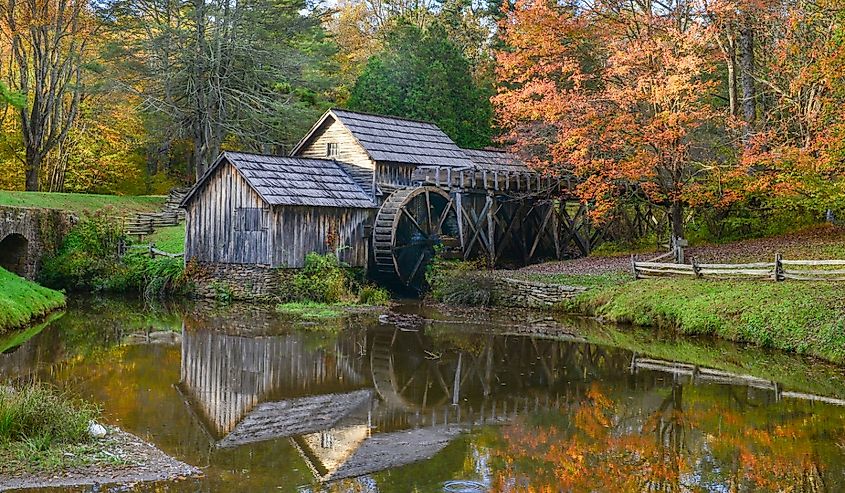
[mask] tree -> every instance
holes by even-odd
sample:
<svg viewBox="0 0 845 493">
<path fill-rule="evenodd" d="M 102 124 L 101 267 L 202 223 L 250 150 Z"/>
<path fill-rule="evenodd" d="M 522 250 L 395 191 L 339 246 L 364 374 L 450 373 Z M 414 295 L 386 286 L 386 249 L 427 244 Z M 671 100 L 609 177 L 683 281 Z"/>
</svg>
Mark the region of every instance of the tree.
<svg viewBox="0 0 845 493">
<path fill-rule="evenodd" d="M 62 144 L 77 116 L 82 85 L 82 58 L 87 44 L 95 30 L 91 24 L 91 14 L 84 0 L 5 0 L 0 6 L 0 31 L 10 47 L 13 71 L 10 80 L 12 88 L 27 97 L 27 104 L 19 109 L 25 157 L 26 190 L 39 191 L 39 180 L 42 164 L 49 153 Z"/>
<path fill-rule="evenodd" d="M 447 39 L 445 29 L 437 22 L 433 22 L 426 30 L 407 24 L 399 25 L 388 34 L 384 50 L 370 59 L 352 90 L 348 105 L 349 109 L 433 121 L 460 145 L 466 147 L 483 147 L 490 143 L 492 108 L 488 100 L 489 92 L 474 80 L 469 63 L 460 48 Z"/>
<path fill-rule="evenodd" d="M 595 216 L 608 215 L 622 192 L 633 189 L 646 199 L 669 208 L 674 237 L 684 237 L 683 208 L 694 201 L 694 185 L 708 164 L 708 140 L 703 133 L 719 115 L 711 102 L 717 83 L 709 79 L 714 67 L 709 58 L 711 45 L 710 32 L 692 20 L 686 1 L 664 3 L 613 1 L 600 4 L 601 12 L 525 0 L 516 3 L 499 26 L 506 46 L 497 52 L 499 91 L 494 99 L 501 125 L 508 131 L 504 137 L 530 158 L 539 169 L 554 172 L 570 170 L 585 178 L 578 188 L 582 200 L 593 203 Z"/>
<path fill-rule="evenodd" d="M 124 85 L 137 91 L 144 101 L 144 107 L 167 126 L 161 137 L 167 150 L 175 140 L 186 139 L 191 142 L 193 172 L 198 179 L 226 145 L 236 145 L 263 152 L 282 152 L 292 146 L 324 107 L 321 96 L 332 84 L 330 60 L 332 46 L 320 24 L 322 12 L 311 10 L 305 0 L 249 0 L 241 3 L 224 0 L 193 0 L 186 5 L 168 0 L 120 0 L 110 6 L 113 30 L 123 33 L 126 43 L 117 55 L 135 69 L 123 81 Z"/>
</svg>

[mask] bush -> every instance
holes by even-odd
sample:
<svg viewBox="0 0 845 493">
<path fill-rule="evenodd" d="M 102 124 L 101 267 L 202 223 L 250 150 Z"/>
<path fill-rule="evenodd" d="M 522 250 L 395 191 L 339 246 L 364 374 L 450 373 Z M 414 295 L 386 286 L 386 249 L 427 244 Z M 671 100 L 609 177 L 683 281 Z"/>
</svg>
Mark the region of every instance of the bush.
<svg viewBox="0 0 845 493">
<path fill-rule="evenodd" d="M 152 258 L 145 254 L 136 253 L 125 256 L 123 260 L 124 269 L 122 270 L 125 275 L 113 277 L 106 289 L 117 292 L 132 291 L 140 292 L 147 298 L 152 298 L 169 294 L 185 294 L 190 290 L 184 274 L 184 264 L 181 258 L 158 257 Z"/>
<path fill-rule="evenodd" d="M 390 293 L 385 289 L 374 286 L 364 286 L 359 293 L 358 302 L 363 305 L 380 306 L 388 305 L 390 301 Z"/>
<path fill-rule="evenodd" d="M 94 215 L 83 220 L 72 229 L 65 239 L 57 255 L 45 260 L 40 281 L 47 286 L 76 290 L 122 292 L 140 292 L 148 298 L 165 294 L 184 294 L 190 289 L 185 280 L 182 258 L 152 257 L 145 253 L 135 252 L 120 256 L 121 245 L 126 241 L 120 222 L 100 212 Z"/>
<path fill-rule="evenodd" d="M 16 390 L 0 390 L 0 446 L 16 442 L 23 442 L 35 450 L 43 451 L 55 445 L 82 443 L 89 440 L 88 428 L 89 422 L 98 418 L 99 414 L 98 409 L 88 404 L 70 398 L 43 384 L 35 383 Z"/>
<path fill-rule="evenodd" d="M 292 283 L 292 300 L 311 301 L 322 303 L 337 303 L 355 298 L 351 290 L 351 278 L 347 270 L 334 254 L 330 253 L 322 255 L 313 252 L 306 255 L 304 267 L 294 276 Z"/>
<path fill-rule="evenodd" d="M 121 224 L 101 210 L 94 214 L 82 220 L 69 231 L 56 255 L 45 259 L 41 273 L 41 283 L 51 287 L 96 290 L 103 289 L 114 275 L 118 273 L 120 248 L 125 239 Z"/>
<path fill-rule="evenodd" d="M 431 295 L 438 301 L 449 304 L 475 306 L 489 306 L 493 304 L 493 294 L 495 290 L 493 279 L 490 275 L 483 275 L 475 272 L 458 269 L 441 272 L 431 280 L 433 280 Z"/>
</svg>

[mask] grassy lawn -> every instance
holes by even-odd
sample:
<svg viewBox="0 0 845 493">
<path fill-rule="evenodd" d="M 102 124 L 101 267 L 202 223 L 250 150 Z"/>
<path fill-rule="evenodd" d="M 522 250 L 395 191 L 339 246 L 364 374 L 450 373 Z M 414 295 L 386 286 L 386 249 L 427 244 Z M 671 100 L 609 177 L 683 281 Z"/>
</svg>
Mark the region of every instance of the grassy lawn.
<svg viewBox="0 0 845 493">
<path fill-rule="evenodd" d="M 632 281 L 593 289 L 564 304 L 563 309 L 570 312 L 599 316 L 606 321 L 672 329 L 687 335 L 714 335 L 725 339 L 816 356 L 838 363 L 845 363 L 845 285 L 839 283 L 797 282 L 713 281 L 686 279 L 655 279 Z"/>
<path fill-rule="evenodd" d="M 0 267 L 0 333 L 18 327 L 25 325 L 33 319 L 44 315 L 65 305 L 65 297 L 63 293 L 49 289 L 20 277 Z"/>
<path fill-rule="evenodd" d="M 159 228 L 153 234 L 146 237 L 144 243 L 154 243 L 156 248 L 169 253 L 184 253 L 185 229 L 185 223 L 179 224 L 181 225 Z"/>
<path fill-rule="evenodd" d="M 108 207 L 112 207 L 122 214 L 141 212 L 154 212 L 159 210 L 163 207 L 166 196 L 122 196 L 89 194 L 67 193 L 0 191 L 0 206 L 6 206 L 61 209 L 79 214 Z"/>
</svg>

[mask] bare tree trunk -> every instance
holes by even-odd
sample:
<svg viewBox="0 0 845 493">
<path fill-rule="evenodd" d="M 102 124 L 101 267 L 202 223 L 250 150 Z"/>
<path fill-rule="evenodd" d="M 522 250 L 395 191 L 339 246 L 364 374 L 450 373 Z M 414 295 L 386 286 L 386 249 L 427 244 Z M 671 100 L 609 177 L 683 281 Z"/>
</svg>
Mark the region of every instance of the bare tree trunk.
<svg viewBox="0 0 845 493">
<path fill-rule="evenodd" d="M 737 63 L 736 40 L 732 29 L 728 35 L 727 43 L 724 46 L 728 76 L 728 85 L 730 116 L 737 116 L 739 107 L 738 100 L 738 86 Z"/>
<path fill-rule="evenodd" d="M 42 155 L 30 146 L 27 146 L 25 154 L 26 165 L 25 178 L 25 191 L 39 191 L 39 176 L 43 159 Z"/>
<path fill-rule="evenodd" d="M 740 33 L 740 47 L 741 55 L 740 62 L 742 74 L 742 112 L 745 125 L 743 135 L 743 142 L 748 145 L 755 129 L 756 117 L 756 90 L 754 78 L 755 68 L 754 36 L 753 21 L 750 14 L 745 13 Z"/>
<path fill-rule="evenodd" d="M 93 33 L 85 26 L 86 4 L 83 0 L 57 0 L 45 2 L 34 0 L 1 0 L 0 5 L 0 36 L 5 37 L 10 47 L 12 63 L 18 75 L 13 81 L 14 89 L 28 96 L 28 104 L 19 112 L 26 160 L 26 190 L 38 191 L 41 167 L 49 153 L 62 144 L 76 118 L 82 90 L 81 72 L 82 56 L 89 38 Z"/>
<path fill-rule="evenodd" d="M 684 238 L 683 209 L 683 205 L 682 202 L 678 200 L 674 200 L 671 205 L 670 213 L 672 228 L 672 237 L 681 239 Z"/>
</svg>

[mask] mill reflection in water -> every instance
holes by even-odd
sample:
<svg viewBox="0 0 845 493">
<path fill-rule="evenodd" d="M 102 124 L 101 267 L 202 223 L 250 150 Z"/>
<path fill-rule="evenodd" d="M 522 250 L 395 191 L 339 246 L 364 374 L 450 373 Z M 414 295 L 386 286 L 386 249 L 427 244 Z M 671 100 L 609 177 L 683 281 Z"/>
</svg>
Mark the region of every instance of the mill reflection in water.
<svg viewBox="0 0 845 493">
<path fill-rule="evenodd" d="M 169 491 L 228 491 L 371 492 L 446 491 L 473 486 L 488 491 L 843 491 L 845 487 L 845 380 L 840 369 L 780 354 L 696 343 L 655 340 L 653 335 L 593 326 L 545 326 L 535 318 L 514 314 L 531 326 L 531 336 L 502 333 L 518 330 L 461 316 L 430 316 L 439 322 L 358 315 L 329 327 L 296 328 L 270 311 L 241 307 L 221 310 L 198 307 L 160 313 L 115 301 L 112 305 L 72 306 L 68 313 L 21 346 L 0 354 L 0 380 L 46 379 L 102 406 L 107 420 L 141 436 L 177 458 L 204 468 L 208 477 L 196 483 L 166 485 Z M 678 347 L 700 360 L 724 362 L 723 370 L 666 359 Z"/>
<path fill-rule="evenodd" d="M 562 351 L 558 342 L 515 337 L 510 340 L 490 334 L 478 338 L 469 349 L 451 348 L 445 351 L 419 332 L 387 328 L 344 330 L 329 348 L 312 347 L 302 331 L 276 336 L 241 336 L 222 326 L 210 331 L 195 320 L 186 322 L 182 340 L 182 360 L 180 389 L 216 448 L 229 448 L 262 441 L 290 438 L 316 477 L 324 481 L 359 476 L 431 458 L 461 432 L 480 425 L 505 423 L 526 412 L 547 411 L 560 405 L 562 396 L 553 392 L 568 368 L 588 368 L 582 363 L 608 357 L 602 351 L 583 346 L 571 346 L 572 351 Z"/>
</svg>

